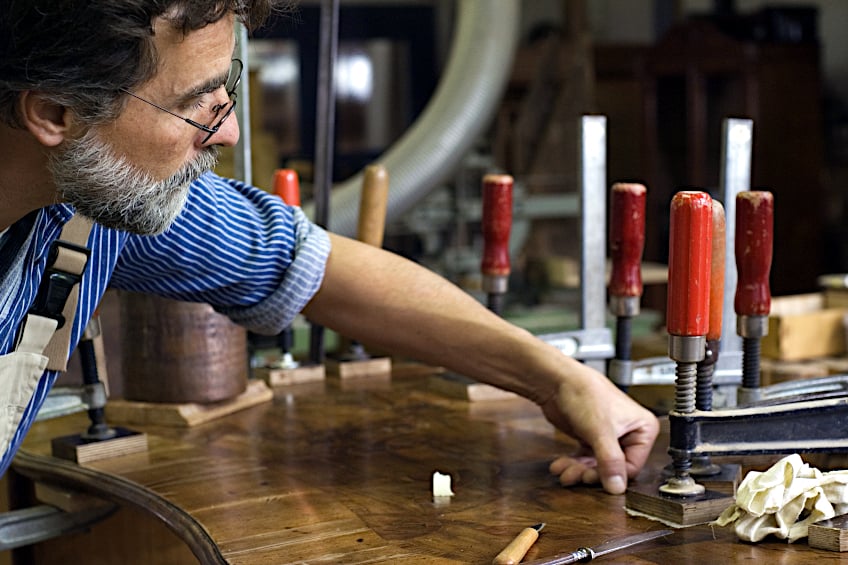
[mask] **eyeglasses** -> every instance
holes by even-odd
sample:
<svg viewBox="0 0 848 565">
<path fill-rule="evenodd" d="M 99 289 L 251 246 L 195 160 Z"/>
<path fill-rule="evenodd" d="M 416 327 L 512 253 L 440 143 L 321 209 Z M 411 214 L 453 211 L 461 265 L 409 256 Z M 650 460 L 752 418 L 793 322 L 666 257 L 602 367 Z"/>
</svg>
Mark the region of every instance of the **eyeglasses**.
<svg viewBox="0 0 848 565">
<path fill-rule="evenodd" d="M 234 111 L 236 104 L 236 91 L 241 81 L 243 66 L 242 60 L 237 59 L 233 59 L 231 68 L 225 86 L 226 91 L 229 99 L 229 103 L 219 104 L 212 107 L 214 114 L 212 121 L 214 122 L 222 112 L 224 112 L 214 125 L 208 126 L 175 113 L 146 99 L 139 96 L 125 89 L 119 89 L 123 92 L 158 109 L 178 118 L 208 134 L 203 140 L 203 145 L 216 133 L 217 133 L 224 122 Z"/>
</svg>

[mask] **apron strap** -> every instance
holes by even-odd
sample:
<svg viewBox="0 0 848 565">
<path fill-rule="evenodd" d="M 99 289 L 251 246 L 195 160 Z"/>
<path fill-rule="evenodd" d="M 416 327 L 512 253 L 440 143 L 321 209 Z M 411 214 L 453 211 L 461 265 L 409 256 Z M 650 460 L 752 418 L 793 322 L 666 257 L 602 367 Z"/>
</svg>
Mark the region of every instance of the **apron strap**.
<svg viewBox="0 0 848 565">
<path fill-rule="evenodd" d="M 86 268 L 90 252 L 86 246 L 92 224 L 90 220 L 77 214 L 66 223 L 58 240 L 52 243 L 47 266 L 35 301 L 28 314 L 57 319 L 57 328 L 42 354 L 49 358 L 47 370 L 66 371 L 70 347 L 71 333 L 75 318 L 79 292 L 79 283 Z"/>
</svg>

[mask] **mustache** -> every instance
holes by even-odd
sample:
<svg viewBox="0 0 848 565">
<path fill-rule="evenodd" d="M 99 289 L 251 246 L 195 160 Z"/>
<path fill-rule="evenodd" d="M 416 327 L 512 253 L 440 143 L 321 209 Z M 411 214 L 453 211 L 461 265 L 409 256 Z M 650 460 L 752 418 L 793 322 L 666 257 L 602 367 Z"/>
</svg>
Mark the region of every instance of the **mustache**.
<svg viewBox="0 0 848 565">
<path fill-rule="evenodd" d="M 167 186 L 181 186 L 190 184 L 198 178 L 215 167 L 219 161 L 220 152 L 218 146 L 210 146 L 203 149 L 201 153 L 194 159 L 182 167 L 170 177 L 158 184 L 163 184 Z"/>
</svg>

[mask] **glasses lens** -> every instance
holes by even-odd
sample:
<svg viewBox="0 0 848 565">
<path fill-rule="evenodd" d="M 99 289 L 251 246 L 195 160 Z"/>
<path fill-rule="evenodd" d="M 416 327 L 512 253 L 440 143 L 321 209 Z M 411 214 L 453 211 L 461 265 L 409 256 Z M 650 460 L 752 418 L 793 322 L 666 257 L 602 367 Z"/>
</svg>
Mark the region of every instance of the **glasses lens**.
<svg viewBox="0 0 848 565">
<path fill-rule="evenodd" d="M 232 61 L 231 67 L 225 87 L 228 94 L 232 95 L 240 83 L 243 66 L 242 60 L 234 59 Z"/>
</svg>

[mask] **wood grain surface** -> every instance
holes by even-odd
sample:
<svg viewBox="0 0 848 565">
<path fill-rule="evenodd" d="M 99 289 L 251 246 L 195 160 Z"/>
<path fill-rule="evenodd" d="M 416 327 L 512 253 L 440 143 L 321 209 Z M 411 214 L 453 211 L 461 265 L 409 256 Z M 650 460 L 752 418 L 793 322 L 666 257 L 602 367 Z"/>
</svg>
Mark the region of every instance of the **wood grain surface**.
<svg viewBox="0 0 848 565">
<path fill-rule="evenodd" d="M 553 456 L 570 449 L 565 437 L 553 431 L 535 406 L 523 399 L 470 403 L 441 396 L 428 389 L 428 376 L 414 373 L 383 383 L 354 385 L 332 380 L 315 386 L 276 388 L 274 400 L 194 428 L 142 426 L 149 436 L 150 452 L 94 462 L 83 468 L 48 457 L 50 438 L 76 431 L 86 424 L 82 414 L 35 425 L 14 465 L 16 497 L 20 501 L 24 482 L 34 479 L 62 484 L 120 502 L 125 509 L 89 531 L 34 546 L 18 561 L 43 564 L 72 562 L 133 564 L 228 563 L 234 564 L 337 563 L 437 564 L 489 563 L 522 528 L 541 522 L 548 524 L 524 559 L 536 559 L 603 542 L 612 537 L 661 528 L 662 524 L 625 514 L 623 496 L 611 496 L 594 487 L 562 488 L 546 469 Z M 810 548 L 805 540 L 791 545 L 776 539 L 757 544 L 740 543 L 730 531 L 698 525 L 606 558 L 610 563 L 803 563 L 839 560 L 839 554 Z M 430 491 L 433 471 L 451 474 L 454 496 L 445 502 L 435 502 Z M 648 476 L 666 464 L 667 438 L 660 438 Z M 153 532 L 146 520 L 165 525 L 174 535 Z"/>
</svg>

